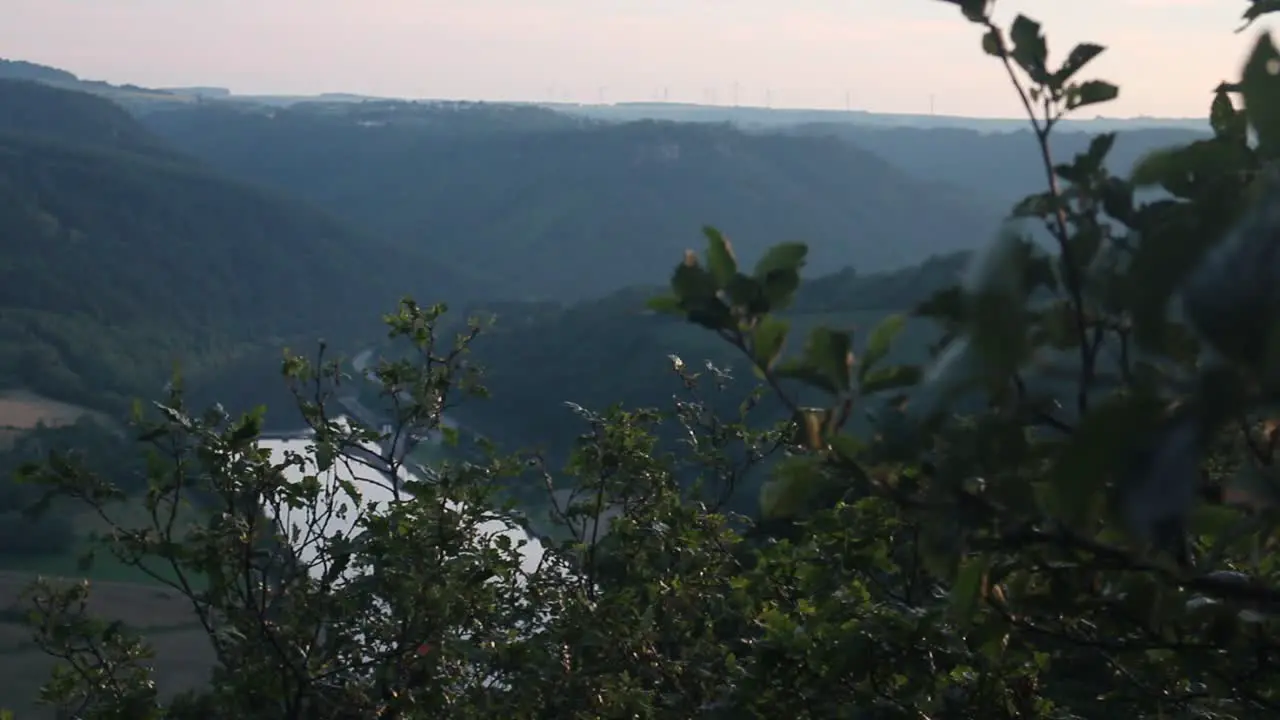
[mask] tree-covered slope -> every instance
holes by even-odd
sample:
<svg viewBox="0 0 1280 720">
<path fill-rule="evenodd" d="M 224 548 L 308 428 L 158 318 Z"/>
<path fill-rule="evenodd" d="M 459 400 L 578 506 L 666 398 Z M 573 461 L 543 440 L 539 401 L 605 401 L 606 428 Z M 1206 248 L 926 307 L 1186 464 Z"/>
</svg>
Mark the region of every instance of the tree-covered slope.
<svg viewBox="0 0 1280 720">
<path fill-rule="evenodd" d="M 341 340 L 368 330 L 369 319 L 387 310 L 402 293 L 447 297 L 455 288 L 425 260 L 376 243 L 311 207 L 229 179 L 173 152 L 105 99 L 26 83 L 0 84 L 0 310 L 0 386 L 25 386 L 56 397 L 99 405 L 113 405 L 124 395 L 155 392 L 175 361 L 191 372 L 218 366 L 254 348 L 325 336 Z M 67 108 L 76 108 L 77 116 L 61 117 Z M 140 147 L 164 152 L 133 152 Z"/>
<path fill-rule="evenodd" d="M 647 122 L 618 125 L 587 124 L 566 118 L 556 123 L 545 110 L 499 106 L 439 107 L 400 104 L 399 119 L 384 105 L 379 118 L 370 118 L 366 107 L 301 107 L 272 114 L 236 112 L 220 107 L 194 107 L 146 115 L 143 121 L 175 144 L 240 177 L 292 191 L 390 239 L 424 250 L 484 277 L 489 297 L 573 300 L 605 294 L 665 273 L 672 255 L 699 243 L 697 228 L 710 222 L 730 234 L 741 257 L 750 261 L 777 238 L 801 239 L 811 244 L 813 265 L 828 271 L 851 265 L 869 271 L 913 263 L 933 253 L 973 247 L 988 236 L 994 214 L 975 209 L 965 191 L 915 180 L 874 155 L 836 140 L 747 134 L 728 127 Z"/>
<path fill-rule="evenodd" d="M 1004 209 L 1044 183 L 1044 172 L 1035 137 L 1029 129 L 1012 132 L 984 132 L 960 128 L 888 127 L 847 123 L 812 123 L 789 128 L 788 132 L 809 137 L 832 137 L 866 149 L 916 178 L 969 188 L 980 194 L 987 205 Z M 1204 132 L 1173 128 L 1140 128 L 1120 130 L 1106 165 L 1114 174 L 1127 174 L 1141 157 L 1155 150 L 1183 144 L 1208 135 L 1207 126 Z M 1087 149 L 1094 133 L 1060 130 L 1051 137 L 1050 148 L 1056 161 L 1062 164 Z"/>
<path fill-rule="evenodd" d="M 667 355 L 676 355 L 697 371 L 708 359 L 737 376 L 726 394 L 708 398 L 720 410 L 729 414 L 757 383 L 742 355 L 712 334 L 671 317 L 646 311 L 646 300 L 664 292 L 664 287 L 634 287 L 603 298 L 571 305 L 559 310 L 538 303 L 477 306 L 491 311 L 495 324 L 472 346 L 474 360 L 485 369 L 485 384 L 491 391 L 491 399 L 463 404 L 454 413 L 463 424 L 510 445 L 541 445 L 555 456 L 566 450 L 582 424 L 564 403 L 568 401 L 598 412 L 617 402 L 627 407 L 662 407 L 682 391 Z M 810 328 L 825 324 L 853 330 L 859 353 L 869 331 L 890 314 L 907 312 L 939 290 L 956 284 L 969 258 L 964 254 L 933 257 L 922 263 L 896 271 L 861 275 L 847 271 L 817 277 L 805 283 L 786 317 L 795 325 L 798 339 Z M 903 362 L 923 362 L 938 333 L 925 322 L 912 319 L 894 354 Z"/>
<path fill-rule="evenodd" d="M 115 149 L 132 153 L 176 160 L 183 156 L 136 121 L 124 108 L 87 93 L 70 91 L 32 80 L 5 79 L 0 73 L 0 131 L 57 140 L 70 145 Z"/>
</svg>

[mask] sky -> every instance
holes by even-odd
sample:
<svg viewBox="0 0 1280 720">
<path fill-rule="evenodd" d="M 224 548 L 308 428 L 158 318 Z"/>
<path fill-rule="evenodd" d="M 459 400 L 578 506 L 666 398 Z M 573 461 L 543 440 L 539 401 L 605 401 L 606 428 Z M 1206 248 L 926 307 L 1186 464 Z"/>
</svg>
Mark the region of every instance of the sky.
<svg viewBox="0 0 1280 720">
<path fill-rule="evenodd" d="M 955 6 L 935 0 L 3 0 L 0 56 L 62 67 L 85 78 L 153 87 L 204 85 L 226 87 L 239 94 L 303 94 L 347 92 L 391 97 L 596 102 L 668 100 L 686 102 L 826 108 L 925 113 L 993 117 L 1018 116 L 1018 104 L 998 62 L 980 52 L 981 28 L 966 23 Z M 997 18 L 1007 23 L 1019 11 L 1044 24 L 1052 57 L 1062 58 L 1077 42 L 1096 42 L 1109 48 L 1081 75 L 1109 80 L 1122 86 L 1120 99 L 1097 113 L 1109 116 L 1196 117 L 1206 113 L 1212 87 L 1238 75 L 1241 61 L 1263 27 L 1235 34 L 1246 0 L 997 0 Z"/>
</svg>

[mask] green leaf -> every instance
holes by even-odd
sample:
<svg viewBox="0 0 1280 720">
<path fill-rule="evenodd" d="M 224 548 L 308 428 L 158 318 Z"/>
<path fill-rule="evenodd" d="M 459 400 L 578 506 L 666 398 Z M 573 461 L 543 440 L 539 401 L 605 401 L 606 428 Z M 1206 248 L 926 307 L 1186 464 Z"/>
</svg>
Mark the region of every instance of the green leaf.
<svg viewBox="0 0 1280 720">
<path fill-rule="evenodd" d="M 1241 85 L 1245 108 L 1249 122 L 1257 134 L 1259 152 L 1268 157 L 1280 156 L 1280 57 L 1269 33 L 1263 33 L 1259 38 L 1242 72 Z"/>
<path fill-rule="evenodd" d="M 737 271 L 737 262 L 729 242 L 718 230 L 707 225 L 702 230 L 708 241 L 707 262 L 711 274 L 719 288 L 727 288 Z"/>
<path fill-rule="evenodd" d="M 884 391 L 914 386 L 920 382 L 923 376 L 923 370 L 919 366 L 911 365 L 896 365 L 878 368 L 865 374 L 860 380 L 860 394 L 869 395 Z"/>
<path fill-rule="evenodd" d="M 646 301 L 647 308 L 656 312 L 668 314 L 683 313 L 684 311 L 679 298 L 674 296 L 657 296 Z"/>
<path fill-rule="evenodd" d="M 828 439 L 829 448 L 835 457 L 848 462 L 854 462 L 866 451 L 866 443 L 854 436 L 847 434 L 836 434 Z"/>
<path fill-rule="evenodd" d="M 1085 164 L 1090 171 L 1098 171 L 1102 169 L 1106 158 L 1113 147 L 1116 137 L 1116 132 L 1106 132 L 1094 136 L 1090 141 L 1089 148 L 1083 156 Z"/>
<path fill-rule="evenodd" d="M 839 393 L 839 388 L 831 378 L 817 369 L 806 358 L 789 360 L 778 365 L 773 372 L 776 377 L 796 380 L 830 394 L 834 395 Z"/>
<path fill-rule="evenodd" d="M 1153 427 L 1159 416 L 1159 406 L 1150 400 L 1132 396 L 1117 396 L 1093 408 L 1080 422 L 1075 432 L 1054 457 L 1048 476 L 1049 483 L 1047 512 L 1075 527 L 1086 526 L 1099 502 L 1109 479 L 1122 467 L 1135 448 L 1134 439 Z"/>
<path fill-rule="evenodd" d="M 982 48 L 985 53 L 994 57 L 1003 57 L 1005 50 L 1003 40 L 998 29 L 993 28 L 984 33 L 982 40 Z"/>
<path fill-rule="evenodd" d="M 685 262 L 677 266 L 673 274 L 671 285 L 675 295 L 680 299 L 687 309 L 699 301 L 714 297 L 718 289 L 714 278 L 708 270 L 697 263 L 695 258 L 687 256 Z"/>
<path fill-rule="evenodd" d="M 238 422 L 228 439 L 232 445 L 240 445 L 257 439 L 262 430 L 263 418 L 265 407 L 262 411 L 257 411 L 245 414 Z"/>
<path fill-rule="evenodd" d="M 1073 303 L 1068 300 L 1059 300 L 1041 312 L 1038 325 L 1041 339 L 1051 347 L 1061 350 L 1071 349 L 1079 346 L 1081 339 L 1079 335 Z"/>
<path fill-rule="evenodd" d="M 797 274 L 803 268 L 807 254 L 807 244 L 795 242 L 787 242 L 772 246 L 757 263 L 754 270 L 754 277 L 759 280 L 764 280 L 776 271 L 780 270 L 793 272 Z"/>
<path fill-rule="evenodd" d="M 1275 12 L 1280 11 L 1280 0 L 1251 0 L 1252 4 L 1246 10 L 1242 16 L 1243 24 L 1235 32 L 1241 32 L 1251 26 L 1253 22 L 1263 15 Z"/>
<path fill-rule="evenodd" d="M 811 332 L 805 356 L 809 364 L 822 375 L 830 379 L 838 391 L 845 392 L 851 388 L 851 372 L 853 364 L 852 339 L 849 333 L 836 331 L 826 328 L 816 328 Z"/>
<path fill-rule="evenodd" d="M 945 324 L 959 324 L 964 322 L 966 317 L 966 307 L 964 295 L 960 287 L 955 286 L 936 292 L 928 299 L 921 303 L 912 311 L 916 317 L 930 318 Z"/>
<path fill-rule="evenodd" d="M 1133 216 L 1133 187 L 1125 180 L 1115 177 L 1108 177 L 1100 188 L 1104 212 L 1112 218 L 1128 225 Z"/>
<path fill-rule="evenodd" d="M 1177 147 L 1152 151 L 1140 158 L 1131 171 L 1129 180 L 1135 187 L 1147 187 L 1160 184 L 1169 176 L 1180 171 L 1183 158 L 1183 148 Z"/>
<path fill-rule="evenodd" d="M 761 515 L 767 519 L 795 518 L 804 514 L 807 509 L 811 498 L 816 495 L 823 480 L 821 468 L 813 457 L 796 455 L 785 458 L 776 465 L 773 476 L 761 489 L 760 496 Z"/>
<path fill-rule="evenodd" d="M 1280 506 L 1280 483 L 1277 480 L 1275 468 L 1261 468 L 1252 462 L 1244 462 L 1233 478 L 1228 481 L 1223 489 L 1223 500 L 1230 504 L 1249 507 L 1255 510 L 1262 510 Z"/>
<path fill-rule="evenodd" d="M 859 366 L 858 375 L 860 383 L 865 377 L 867 373 L 879 362 L 887 356 L 894 340 L 902 331 L 906 323 L 906 315 L 894 314 L 881 321 L 871 332 Z"/>
<path fill-rule="evenodd" d="M 985 293 L 969 297 L 969 315 L 968 319 L 969 335 L 973 348 L 992 377 L 1014 371 L 1026 358 L 1029 350 L 1027 334 L 1028 319 L 1026 310 L 1022 304 L 1002 293 Z"/>
<path fill-rule="evenodd" d="M 739 272 L 734 274 L 724 289 L 733 305 L 745 310 L 748 316 L 756 316 L 769 312 L 771 308 L 764 284 Z"/>
<path fill-rule="evenodd" d="M 1067 105 L 1068 109 L 1072 110 L 1087 106 L 1111 101 L 1117 98 L 1119 94 L 1119 88 L 1114 84 L 1100 80 L 1091 80 L 1083 83 L 1068 92 Z"/>
<path fill-rule="evenodd" d="M 1202 504 L 1195 508 L 1190 516 L 1189 530 L 1197 536 L 1213 538 L 1228 534 L 1238 528 L 1243 516 L 1239 510 L 1219 505 Z"/>
<path fill-rule="evenodd" d="M 1046 254 L 1038 254 L 1028 257 L 1025 264 L 1023 276 L 1023 286 L 1028 294 L 1043 288 L 1054 291 L 1058 290 L 1058 278 L 1054 271 L 1053 258 Z"/>
<path fill-rule="evenodd" d="M 1011 55 L 1035 83 L 1042 83 L 1049 79 L 1046 69 L 1047 53 L 1047 43 L 1041 32 L 1040 24 L 1020 14 L 1014 20 L 1010 30 L 1010 35 L 1014 45 Z"/>
<path fill-rule="evenodd" d="M 689 321 L 712 330 L 718 330 L 733 326 L 734 320 L 730 308 L 722 301 L 715 297 L 711 297 L 686 303 L 687 311 L 687 317 Z"/>
<path fill-rule="evenodd" d="M 944 2 L 959 6 L 965 18 L 972 22 L 981 23 L 987 19 L 989 7 L 993 0 L 941 0 Z"/>
<path fill-rule="evenodd" d="M 801 282 L 798 272 L 792 269 L 781 268 L 770 271 L 763 279 L 763 296 L 765 306 L 772 311 L 784 310 L 789 307 Z"/>
<path fill-rule="evenodd" d="M 778 377 L 794 379 L 833 394 L 840 394 L 851 390 L 851 375 L 853 363 L 852 340 L 849 333 L 819 327 L 813 330 L 808 339 L 801 359 L 789 361 L 778 366 L 774 373 Z"/>
<path fill-rule="evenodd" d="M 316 449 L 314 454 L 317 470 L 320 474 L 326 472 L 332 468 L 335 462 L 335 453 L 333 447 L 327 443 L 317 443 Z"/>
<path fill-rule="evenodd" d="M 788 334 L 789 324 L 784 320 L 771 316 L 767 316 L 762 318 L 752 334 L 752 339 L 754 359 L 758 367 L 768 370 L 772 369 L 780 356 Z"/>
<path fill-rule="evenodd" d="M 1046 218 L 1053 214 L 1055 210 L 1055 195 L 1046 191 L 1032 194 L 1023 198 L 1016 203 L 1010 213 L 1010 217 L 1015 218 L 1031 217 Z"/>
<path fill-rule="evenodd" d="M 958 567 L 963 539 L 960 524 L 955 518 L 938 517 L 936 522 L 925 523 L 921 528 L 920 541 L 918 546 L 920 559 L 925 569 L 939 577 L 954 582 Z"/>
<path fill-rule="evenodd" d="M 1176 197 L 1196 200 L 1201 186 L 1205 180 L 1228 177 L 1237 178 L 1252 168 L 1253 161 L 1248 148 L 1241 143 L 1216 137 L 1195 141 L 1183 146 L 1155 151 L 1139 160 L 1132 171 L 1131 182 L 1138 187 L 1158 185 Z"/>
<path fill-rule="evenodd" d="M 960 563 L 950 591 L 950 612 L 953 618 L 963 626 L 967 627 L 981 599 L 989 567 L 989 561 L 983 556 L 963 558 Z"/>
<path fill-rule="evenodd" d="M 960 5 L 964 17 L 972 22 L 983 22 L 989 15 L 989 8 L 992 0 L 950 0 Z"/>
<path fill-rule="evenodd" d="M 1114 132 L 1099 134 L 1091 138 L 1089 147 L 1085 152 L 1076 154 L 1071 164 L 1055 166 L 1055 173 L 1060 177 L 1074 184 L 1081 185 L 1087 184 L 1094 178 L 1100 175 L 1104 169 L 1104 162 L 1114 143 L 1116 136 Z"/>
<path fill-rule="evenodd" d="M 1220 91 L 1215 93 L 1210 112 L 1210 124 L 1217 137 L 1243 143 L 1247 141 L 1248 119 L 1246 114 L 1237 111 L 1228 93 Z"/>
<path fill-rule="evenodd" d="M 1072 50 L 1064 63 L 1053 75 L 1053 82 L 1056 87 L 1060 87 L 1092 60 L 1105 51 L 1105 46 L 1090 43 L 1080 43 Z"/>
</svg>

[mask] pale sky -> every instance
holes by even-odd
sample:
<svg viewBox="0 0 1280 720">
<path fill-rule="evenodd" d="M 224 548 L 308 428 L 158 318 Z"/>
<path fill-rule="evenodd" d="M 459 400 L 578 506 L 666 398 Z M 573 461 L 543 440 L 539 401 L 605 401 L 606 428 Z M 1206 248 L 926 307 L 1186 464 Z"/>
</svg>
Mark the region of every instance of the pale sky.
<svg viewBox="0 0 1280 720">
<path fill-rule="evenodd" d="M 148 86 L 213 85 L 244 94 L 346 92 L 398 97 L 503 100 L 654 100 L 666 93 L 670 101 L 732 103 L 736 83 L 739 104 L 763 104 L 767 91 L 774 107 L 845 107 L 847 92 L 855 109 L 889 112 L 927 112 L 932 94 L 938 114 L 1000 116 L 1019 114 L 998 62 L 980 52 L 980 29 L 965 22 L 956 7 L 934 0 L 0 0 L 0 56 L 63 67 L 85 78 Z M 1207 110 L 1211 88 L 1237 73 L 1244 54 L 1261 28 L 1233 34 L 1247 0 L 998 0 L 998 15 L 1006 20 L 1021 11 L 1044 23 L 1052 56 L 1060 60 L 1077 41 L 1094 41 L 1109 47 L 1084 73 L 1121 84 L 1121 99 L 1100 112 L 1109 116 L 1202 116 Z"/>
</svg>

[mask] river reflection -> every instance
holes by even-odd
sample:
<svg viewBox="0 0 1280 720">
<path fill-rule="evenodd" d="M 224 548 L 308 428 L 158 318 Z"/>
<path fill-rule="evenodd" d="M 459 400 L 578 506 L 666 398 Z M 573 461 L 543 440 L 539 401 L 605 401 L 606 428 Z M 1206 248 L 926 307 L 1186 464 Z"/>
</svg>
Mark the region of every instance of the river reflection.
<svg viewBox="0 0 1280 720">
<path fill-rule="evenodd" d="M 336 507 L 331 512 L 326 508 L 290 511 L 285 518 L 275 518 L 283 527 L 294 527 L 304 534 L 310 526 L 312 534 L 322 534 L 332 537 L 335 533 L 350 534 L 360 514 L 349 506 L 345 514 L 336 512 Z M 378 481 L 374 471 L 357 463 L 339 463 L 319 476 L 330 491 L 335 491 L 340 477 L 352 481 L 361 494 L 365 504 L 374 502 L 383 507 L 395 499 L 385 481 Z M 541 541 L 531 537 L 522 529 L 499 520 L 493 520 L 482 525 L 481 535 L 488 536 L 507 535 L 515 546 L 520 546 L 521 542 L 522 568 L 527 572 L 533 572 L 541 561 L 544 550 Z M 311 440 L 304 437 L 289 439 L 261 439 L 259 445 L 271 451 L 273 461 L 281 462 L 289 451 L 308 457 Z M 309 543 L 305 537 L 300 540 L 302 560 L 309 562 L 315 560 L 316 550 L 314 541 Z M 304 474 L 302 469 L 294 467 L 287 470 L 292 479 L 301 480 Z M 336 504 L 352 504 L 340 490 L 335 495 Z M 309 471 L 315 473 L 313 459 L 309 458 Z M 323 567 L 315 567 L 314 572 L 323 572 Z M 370 445 L 369 450 L 377 452 L 376 446 Z"/>
</svg>

